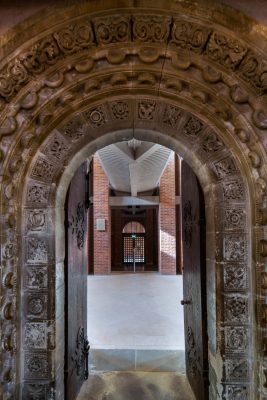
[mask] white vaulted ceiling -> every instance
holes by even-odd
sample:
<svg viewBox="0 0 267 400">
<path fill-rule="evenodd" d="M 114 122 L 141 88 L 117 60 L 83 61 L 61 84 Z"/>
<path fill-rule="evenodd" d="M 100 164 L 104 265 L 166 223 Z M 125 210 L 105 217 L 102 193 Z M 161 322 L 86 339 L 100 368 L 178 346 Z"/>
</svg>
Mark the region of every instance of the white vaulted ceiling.
<svg viewBox="0 0 267 400">
<path fill-rule="evenodd" d="M 160 178 L 166 166 L 171 150 L 163 146 L 156 144 L 147 142 L 143 142 L 133 139 L 132 140 L 110 145 L 98 151 L 97 153 L 103 168 L 109 180 L 111 186 L 115 191 L 131 193 L 131 196 L 135 196 L 139 193 L 150 191 L 156 188 Z"/>
</svg>

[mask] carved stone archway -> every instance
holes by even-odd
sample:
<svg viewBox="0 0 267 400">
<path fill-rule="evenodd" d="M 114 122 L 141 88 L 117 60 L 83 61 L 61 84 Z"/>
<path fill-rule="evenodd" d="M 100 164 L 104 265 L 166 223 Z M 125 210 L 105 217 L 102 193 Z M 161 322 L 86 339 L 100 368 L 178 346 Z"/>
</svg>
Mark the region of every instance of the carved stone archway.
<svg viewBox="0 0 267 400">
<path fill-rule="evenodd" d="M 1 258 L 2 366 L 1 398 L 63 398 L 63 327 L 63 281 L 62 270 L 64 250 L 60 245 L 62 232 L 62 209 L 68 182 L 81 161 L 104 145 L 133 137 L 156 142 L 178 151 L 197 173 L 204 191 L 208 212 L 207 231 L 209 247 L 207 254 L 209 305 L 208 314 L 211 399 L 265 398 L 266 392 L 263 377 L 265 373 L 265 327 L 266 319 L 264 258 L 267 254 L 264 232 L 267 219 L 266 206 L 266 157 L 264 132 L 267 128 L 266 106 L 267 72 L 263 51 L 266 39 L 255 29 L 256 24 L 242 16 L 237 29 L 234 11 L 226 24 L 223 15 L 230 15 L 227 8 L 208 9 L 172 2 L 168 10 L 159 0 L 153 9 L 145 1 L 135 6 L 125 0 L 118 10 L 109 1 L 66 8 L 55 20 L 49 13 L 32 19 L 30 28 L 2 46 L 2 71 L 0 75 L 1 199 Z"/>
</svg>

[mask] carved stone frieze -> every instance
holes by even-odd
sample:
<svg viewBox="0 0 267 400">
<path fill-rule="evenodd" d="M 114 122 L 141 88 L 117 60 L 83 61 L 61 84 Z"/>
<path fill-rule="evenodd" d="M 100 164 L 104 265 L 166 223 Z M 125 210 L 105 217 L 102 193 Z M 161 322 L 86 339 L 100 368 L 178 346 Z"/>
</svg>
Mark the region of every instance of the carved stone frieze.
<svg viewBox="0 0 267 400">
<path fill-rule="evenodd" d="M 94 25 L 97 42 L 101 45 L 105 45 L 111 43 L 120 42 L 120 43 L 124 42 L 131 41 L 131 34 L 130 15 L 114 15 L 109 17 L 95 18 L 94 21 Z"/>
<path fill-rule="evenodd" d="M 28 294 L 26 304 L 26 314 L 28 319 L 42 319 L 47 318 L 47 295 L 41 294 Z"/>
<path fill-rule="evenodd" d="M 65 139 L 60 135 L 55 135 L 55 137 L 51 140 L 49 142 L 44 149 L 43 152 L 46 155 L 50 158 L 57 162 L 62 161 L 67 157 L 69 149 L 69 145 Z"/>
<path fill-rule="evenodd" d="M 138 118 L 145 121 L 147 120 L 149 121 L 154 119 L 156 106 L 156 101 L 148 99 L 145 99 L 138 102 Z"/>
<path fill-rule="evenodd" d="M 225 297 L 224 304 L 224 308 L 225 322 L 231 324 L 239 324 L 248 323 L 248 300 L 246 296 L 245 295 L 235 294 L 226 294 Z"/>
<path fill-rule="evenodd" d="M 224 144 L 223 143 L 217 136 L 214 132 L 211 132 L 205 139 L 202 144 L 201 147 L 203 151 L 207 154 L 213 154 L 223 149 L 224 148 Z"/>
<path fill-rule="evenodd" d="M 29 263 L 37 263 L 35 264 L 42 263 L 46 263 L 48 260 L 48 244 L 46 239 L 42 239 L 37 237 L 28 237 L 26 240 L 26 252 L 27 256 L 26 257 L 26 261 Z"/>
<path fill-rule="evenodd" d="M 183 132 L 186 136 L 194 138 L 198 137 L 204 126 L 204 124 L 197 118 L 193 116 L 190 116 L 183 129 Z"/>
<path fill-rule="evenodd" d="M 102 105 L 98 105 L 100 106 L 94 107 L 88 111 L 84 112 L 84 115 L 85 117 L 89 122 L 92 127 L 95 128 L 101 127 L 102 125 L 106 124 L 107 120 L 106 113 L 105 115 L 104 109 Z"/>
<path fill-rule="evenodd" d="M 234 353 L 246 352 L 248 345 L 248 328 L 244 327 L 231 327 L 227 326 L 226 328 L 225 326 L 225 347 L 227 352 Z"/>
<path fill-rule="evenodd" d="M 242 77 L 248 82 L 258 91 L 261 93 L 267 93 L 267 62 L 261 59 L 263 58 L 250 50 L 240 64 L 239 68 L 239 72 Z"/>
<path fill-rule="evenodd" d="M 28 186 L 27 195 L 27 204 L 30 205 L 38 205 L 42 206 L 48 203 L 49 193 L 49 188 L 40 184 L 34 183 L 36 184 L 31 184 Z"/>
<path fill-rule="evenodd" d="M 242 381 L 247 380 L 248 376 L 248 370 L 249 368 L 248 361 L 243 359 L 239 360 L 240 359 L 230 359 L 225 361 L 225 366 L 226 380 L 231 381 Z"/>
<path fill-rule="evenodd" d="M 28 349 L 46 349 L 47 343 L 47 324 L 43 322 L 37 322 L 31 323 L 29 322 L 25 324 L 24 339 L 24 347 Z"/>
<path fill-rule="evenodd" d="M 47 354 L 43 353 L 26 353 L 25 358 L 25 364 L 24 369 L 25 379 L 38 379 L 36 378 L 47 379 L 48 377 L 48 359 Z"/>
<path fill-rule="evenodd" d="M 24 284 L 25 288 L 30 289 L 44 289 L 48 287 L 48 282 L 47 267 L 38 265 L 39 266 L 27 266 L 24 273 Z"/>
<path fill-rule="evenodd" d="M 51 182 L 53 178 L 56 168 L 56 166 L 43 157 L 39 157 L 36 162 L 33 168 L 31 176 L 34 179 L 46 182 Z"/>
<path fill-rule="evenodd" d="M 231 385 L 227 385 L 225 388 L 225 394 L 223 395 L 223 399 L 226 400 L 249 400 L 249 392 L 247 387 L 245 386 Z"/>
<path fill-rule="evenodd" d="M 246 238 L 244 235 L 232 234 L 227 234 L 224 236 L 223 245 L 223 256 L 226 261 L 242 261 L 246 259 L 247 255 L 247 243 Z"/>
<path fill-rule="evenodd" d="M 236 208 L 234 209 L 225 209 L 224 212 L 224 216 L 223 220 L 224 224 L 224 229 L 229 230 L 241 230 L 245 228 L 246 226 L 246 214 L 245 209 Z"/>
<path fill-rule="evenodd" d="M 213 32 L 209 39 L 208 44 L 207 42 L 206 52 L 209 58 L 221 64 L 226 68 L 235 69 L 247 52 L 247 48 L 237 40 L 233 38 L 228 37 L 221 33 L 217 32 Z"/>
<path fill-rule="evenodd" d="M 78 115 L 79 116 L 77 116 L 66 123 L 60 130 L 61 132 L 74 141 L 76 141 L 83 137 L 84 136 L 86 131 L 82 117 Z"/>
<path fill-rule="evenodd" d="M 40 209 L 33 209 L 35 210 L 30 210 L 26 212 L 26 222 L 27 230 L 30 232 L 42 232 L 46 230 L 47 228 L 47 214 L 44 210 Z"/>
<path fill-rule="evenodd" d="M 248 288 L 248 276 L 247 267 L 244 265 L 225 265 L 224 268 L 224 289 L 228 291 L 232 291 L 247 290 Z"/>
<path fill-rule="evenodd" d="M 182 110 L 172 105 L 166 105 L 163 114 L 163 123 L 170 126 L 172 128 L 176 128 L 180 118 L 182 114 Z"/>
<path fill-rule="evenodd" d="M 141 14 L 143 15 L 136 15 L 136 13 L 133 17 L 133 33 L 134 41 L 147 42 L 158 42 L 156 43 L 166 42 L 169 36 L 170 30 L 171 18 L 162 16 L 152 15 L 151 14 L 147 15 Z"/>
<path fill-rule="evenodd" d="M 237 172 L 237 169 L 232 157 L 227 157 L 223 159 L 214 163 L 214 167 L 216 175 L 217 175 L 218 179 L 222 179 L 228 176 Z"/>
<path fill-rule="evenodd" d="M 245 196 L 245 193 L 243 183 L 239 180 L 231 180 L 233 181 L 224 182 L 223 185 L 223 194 L 224 198 L 226 201 L 237 200 L 243 200 Z"/>
<path fill-rule="evenodd" d="M 203 51 L 211 31 L 209 28 L 204 26 L 179 19 L 174 19 L 170 44 L 179 47 L 179 48 L 189 50 L 201 54 Z"/>
<path fill-rule="evenodd" d="M 128 102 L 124 101 L 117 101 L 111 103 L 111 108 L 114 119 L 119 120 L 126 120 L 128 119 L 130 110 L 129 111 L 129 106 Z"/>
<path fill-rule="evenodd" d="M 23 395 L 23 400 L 45 400 L 49 398 L 49 395 L 51 399 L 53 395 L 49 393 L 49 389 L 47 384 L 35 383 L 27 383 L 24 388 Z"/>
<path fill-rule="evenodd" d="M 94 36 L 90 20 L 85 20 L 83 21 L 78 21 L 77 23 L 68 25 L 65 28 L 54 33 L 54 37 L 59 47 L 63 54 L 71 54 L 76 52 L 82 49 L 88 49 L 94 45 Z"/>
</svg>

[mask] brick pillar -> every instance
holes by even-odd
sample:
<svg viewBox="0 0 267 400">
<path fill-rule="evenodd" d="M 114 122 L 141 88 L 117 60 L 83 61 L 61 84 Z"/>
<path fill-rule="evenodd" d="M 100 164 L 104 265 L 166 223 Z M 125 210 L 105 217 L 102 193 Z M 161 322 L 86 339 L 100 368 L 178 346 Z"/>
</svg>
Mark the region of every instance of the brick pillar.
<svg viewBox="0 0 267 400">
<path fill-rule="evenodd" d="M 160 184 L 159 209 L 159 271 L 164 274 L 176 274 L 176 209 L 175 176 L 175 153 L 172 151 L 167 165 L 161 177 Z"/>
<path fill-rule="evenodd" d="M 95 155 L 93 161 L 93 196 L 94 218 L 94 274 L 109 274 L 111 270 L 111 216 L 109 204 L 109 184 L 108 180 L 97 155 Z M 101 231 L 97 230 L 97 219 L 105 219 L 105 231 Z"/>
</svg>

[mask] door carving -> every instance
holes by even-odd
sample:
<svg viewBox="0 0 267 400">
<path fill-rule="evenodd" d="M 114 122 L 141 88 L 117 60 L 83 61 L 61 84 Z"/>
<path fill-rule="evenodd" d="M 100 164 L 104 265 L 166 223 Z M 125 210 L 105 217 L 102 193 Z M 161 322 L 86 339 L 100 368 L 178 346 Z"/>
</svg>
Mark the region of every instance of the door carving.
<svg viewBox="0 0 267 400">
<path fill-rule="evenodd" d="M 189 166 L 183 160 L 182 165 L 182 228 L 183 250 L 183 283 L 184 299 L 182 303 L 184 307 L 185 336 L 186 354 L 186 369 L 189 382 L 195 394 L 197 400 L 208 400 L 208 368 L 207 345 L 206 306 L 206 288 L 205 283 L 206 279 L 205 254 L 205 219 L 204 198 L 199 184 L 195 175 Z"/>
<path fill-rule="evenodd" d="M 88 181 L 86 178 L 87 167 L 85 162 L 76 172 L 70 184 L 66 201 L 66 250 L 65 271 L 66 283 L 65 316 L 66 320 L 65 324 L 66 328 L 65 337 L 65 398 L 68 400 L 74 400 L 79 392 L 83 382 L 88 378 L 88 361 L 89 345 L 86 334 L 87 318 L 87 273 L 88 269 L 87 246 L 87 224 L 86 197 Z"/>
</svg>

